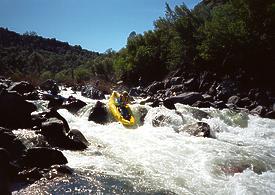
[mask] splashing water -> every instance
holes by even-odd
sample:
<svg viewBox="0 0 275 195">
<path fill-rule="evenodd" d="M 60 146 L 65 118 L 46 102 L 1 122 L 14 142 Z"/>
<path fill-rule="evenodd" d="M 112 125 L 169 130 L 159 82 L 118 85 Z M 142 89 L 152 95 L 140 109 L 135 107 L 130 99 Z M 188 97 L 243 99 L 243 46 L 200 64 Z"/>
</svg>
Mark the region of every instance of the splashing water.
<svg viewBox="0 0 275 195">
<path fill-rule="evenodd" d="M 236 113 L 230 110 L 202 109 L 194 108 L 177 103 L 177 112 L 169 110 L 163 107 L 152 108 L 135 104 L 132 106 L 134 114 L 138 117 L 140 107 L 148 110 L 144 124 L 134 129 L 128 129 L 117 122 L 112 122 L 106 125 L 101 125 L 87 120 L 90 110 L 96 101 L 81 98 L 89 104 L 81 110 L 78 115 L 74 115 L 65 110 L 58 111 L 67 120 L 71 128 L 79 129 L 91 144 L 88 149 L 81 151 L 62 151 L 68 160 L 68 165 L 76 170 L 75 176 L 64 180 L 39 181 L 18 193 L 40 192 L 57 193 L 74 193 L 79 192 L 88 194 L 97 192 L 125 194 L 136 192 L 148 194 L 275 194 L 275 120 L 265 119 L 243 113 Z M 216 139 L 191 136 L 183 132 L 175 133 L 177 129 L 187 124 L 191 124 L 198 121 L 207 122 L 211 128 L 211 133 Z M 158 115 L 163 115 L 165 119 L 160 126 L 155 127 L 152 122 Z M 70 95 L 69 90 L 62 95 Z M 79 97 L 79 93 L 73 96 Z"/>
</svg>

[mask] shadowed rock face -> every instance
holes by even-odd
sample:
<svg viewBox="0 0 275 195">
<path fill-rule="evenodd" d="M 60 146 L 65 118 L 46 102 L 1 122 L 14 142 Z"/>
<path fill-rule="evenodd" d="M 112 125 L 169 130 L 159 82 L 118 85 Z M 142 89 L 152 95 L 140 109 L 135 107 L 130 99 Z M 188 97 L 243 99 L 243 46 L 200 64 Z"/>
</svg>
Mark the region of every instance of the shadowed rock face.
<svg viewBox="0 0 275 195">
<path fill-rule="evenodd" d="M 0 122 L 0 126 L 6 127 L 9 128 L 28 128 L 32 127 L 31 113 L 36 110 L 36 106 L 33 104 L 24 100 L 22 96 L 15 92 L 10 92 L 3 90 L 0 94 L 0 118 L 1 118 Z"/>
<path fill-rule="evenodd" d="M 97 123 L 104 124 L 108 122 L 108 112 L 105 104 L 99 101 L 97 101 L 95 105 L 91 110 L 88 120 L 91 121 L 93 121 Z"/>
<path fill-rule="evenodd" d="M 55 164 L 65 164 L 68 162 L 66 158 L 62 153 L 61 151 L 54 149 L 43 147 L 36 147 L 34 148 L 28 149 L 26 153 L 23 157 L 21 162 L 24 167 L 34 167 L 47 168 Z"/>
</svg>

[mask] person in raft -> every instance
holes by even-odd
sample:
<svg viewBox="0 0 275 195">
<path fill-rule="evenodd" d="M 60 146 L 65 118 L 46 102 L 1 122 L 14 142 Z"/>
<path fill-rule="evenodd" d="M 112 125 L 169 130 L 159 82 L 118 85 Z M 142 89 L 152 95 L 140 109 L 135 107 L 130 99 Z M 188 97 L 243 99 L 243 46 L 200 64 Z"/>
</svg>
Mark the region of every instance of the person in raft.
<svg viewBox="0 0 275 195">
<path fill-rule="evenodd" d="M 121 114 L 126 120 L 129 120 L 130 119 L 130 115 L 126 107 L 127 104 L 130 103 L 129 98 L 128 92 L 126 91 L 124 91 L 116 100 L 116 106 L 118 107 Z"/>
</svg>

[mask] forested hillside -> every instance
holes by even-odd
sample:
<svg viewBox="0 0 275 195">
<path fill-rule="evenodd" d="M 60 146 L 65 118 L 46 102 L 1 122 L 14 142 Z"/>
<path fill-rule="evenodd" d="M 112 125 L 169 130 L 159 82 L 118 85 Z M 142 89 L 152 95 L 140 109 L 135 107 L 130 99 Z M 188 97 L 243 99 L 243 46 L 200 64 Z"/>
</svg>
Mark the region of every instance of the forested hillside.
<svg viewBox="0 0 275 195">
<path fill-rule="evenodd" d="M 47 39 L 37 35 L 35 32 L 27 32 L 22 35 L 8 30 L 9 29 L 0 28 L 0 75 L 9 76 L 15 79 L 21 80 L 24 79 L 32 81 L 38 81 L 52 78 L 62 82 L 83 81 L 88 80 L 95 75 L 100 75 L 105 72 L 103 70 L 108 63 L 112 66 L 111 62 L 106 61 L 109 57 L 113 55 L 111 49 L 104 54 L 100 54 L 97 52 L 92 52 L 81 48 L 81 46 L 72 46 L 65 42 L 58 41 L 55 39 Z M 103 63 L 103 57 L 105 61 Z"/>
</svg>

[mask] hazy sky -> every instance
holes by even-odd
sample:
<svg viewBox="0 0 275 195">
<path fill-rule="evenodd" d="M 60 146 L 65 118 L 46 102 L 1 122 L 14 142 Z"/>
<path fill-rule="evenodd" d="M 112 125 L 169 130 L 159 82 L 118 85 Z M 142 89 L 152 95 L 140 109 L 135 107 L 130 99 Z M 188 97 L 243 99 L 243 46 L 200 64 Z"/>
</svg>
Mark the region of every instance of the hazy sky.
<svg viewBox="0 0 275 195">
<path fill-rule="evenodd" d="M 0 26 L 22 34 L 27 31 L 35 31 L 39 35 L 49 38 L 55 38 L 62 41 L 68 42 L 72 45 L 81 45 L 83 48 L 94 51 L 103 52 L 109 48 L 118 50 L 125 46 L 128 35 L 134 30 L 138 33 L 142 33 L 153 28 L 153 21 L 164 15 L 166 1 L 173 9 L 175 5 L 180 5 L 184 2 L 189 8 L 193 8 L 201 0 L 0 0 Z"/>
</svg>

